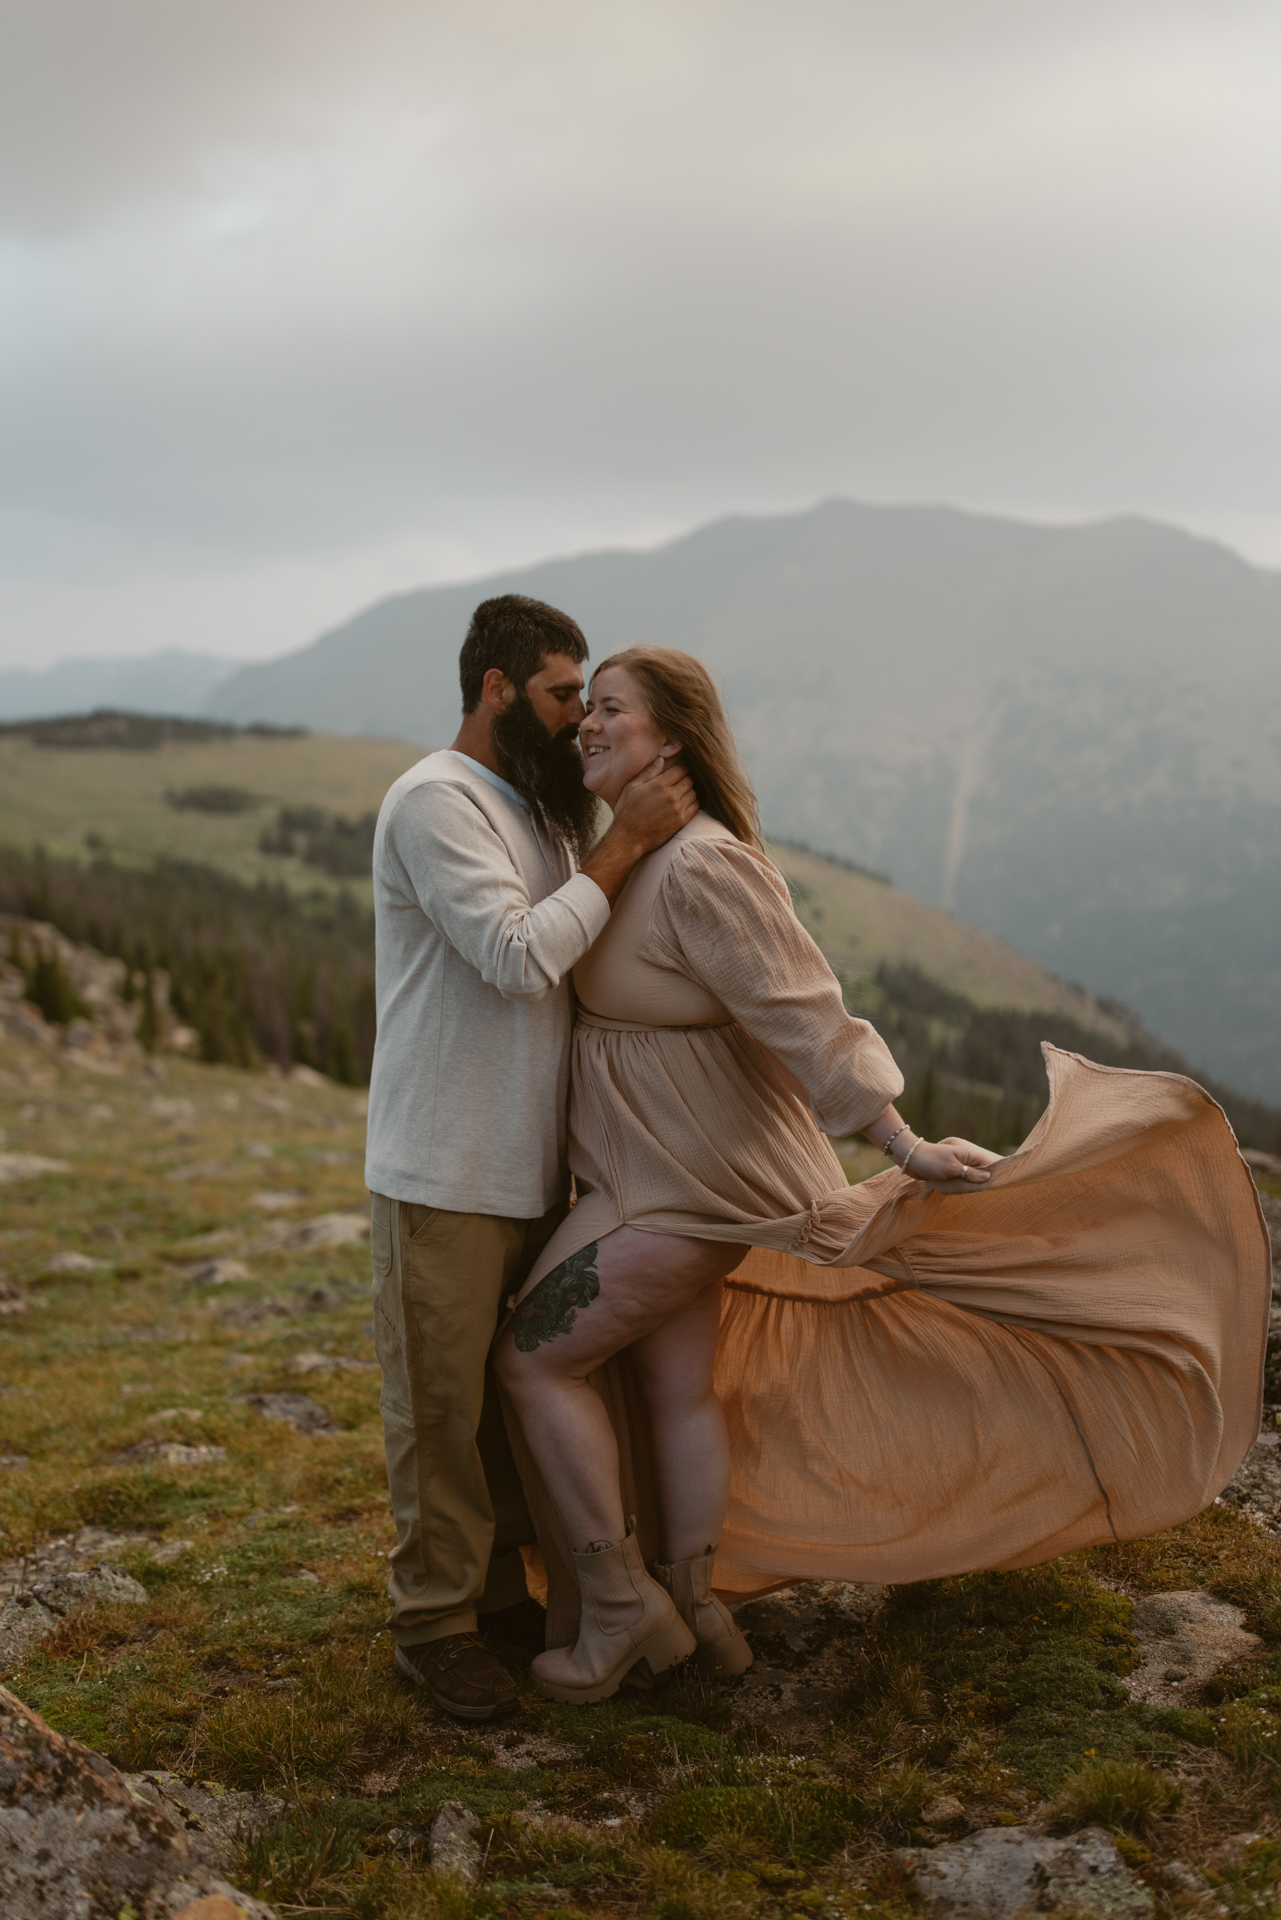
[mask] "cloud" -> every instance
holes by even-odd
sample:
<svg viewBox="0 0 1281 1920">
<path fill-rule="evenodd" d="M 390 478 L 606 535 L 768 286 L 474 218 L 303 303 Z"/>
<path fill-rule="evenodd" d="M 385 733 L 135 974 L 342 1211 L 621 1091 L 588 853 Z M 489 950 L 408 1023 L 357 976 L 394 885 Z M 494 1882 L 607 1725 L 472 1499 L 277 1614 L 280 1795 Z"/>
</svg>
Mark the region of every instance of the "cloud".
<svg viewBox="0 0 1281 1920">
<path fill-rule="evenodd" d="M 1281 561 L 1275 451 L 1281 404 L 1277 88 L 1281 16 L 1263 3 L 1211 10 L 1182 0 L 934 3 L 550 0 L 546 3 L 262 0 L 9 0 L 0 102 L 0 407 L 0 561 L 14 614 L 45 650 L 96 579 L 145 617 L 150 580 L 171 641 L 184 581 L 232 580 L 376 578 L 380 555 L 434 569 L 649 533 L 734 507 L 796 505 L 836 490 L 883 498 L 942 498 L 1044 515 L 1142 508 L 1245 539 Z"/>
</svg>

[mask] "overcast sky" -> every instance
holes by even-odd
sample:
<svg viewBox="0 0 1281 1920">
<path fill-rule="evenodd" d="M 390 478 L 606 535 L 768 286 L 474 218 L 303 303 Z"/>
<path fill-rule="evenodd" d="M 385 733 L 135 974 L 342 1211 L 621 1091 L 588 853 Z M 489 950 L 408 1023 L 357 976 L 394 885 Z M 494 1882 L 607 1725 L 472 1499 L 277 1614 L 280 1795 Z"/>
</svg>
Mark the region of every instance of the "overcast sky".
<svg viewBox="0 0 1281 1920">
<path fill-rule="evenodd" d="M 1271 0 L 307 0 L 0 0 L 0 665 L 182 645 L 256 658 L 295 647 L 384 592 L 604 543 L 648 543 L 728 511 L 794 509 L 836 492 L 879 501 L 944 501 L 1051 519 L 1142 510 L 1221 537 L 1263 564 L 1281 566 L 1281 7 Z"/>
</svg>

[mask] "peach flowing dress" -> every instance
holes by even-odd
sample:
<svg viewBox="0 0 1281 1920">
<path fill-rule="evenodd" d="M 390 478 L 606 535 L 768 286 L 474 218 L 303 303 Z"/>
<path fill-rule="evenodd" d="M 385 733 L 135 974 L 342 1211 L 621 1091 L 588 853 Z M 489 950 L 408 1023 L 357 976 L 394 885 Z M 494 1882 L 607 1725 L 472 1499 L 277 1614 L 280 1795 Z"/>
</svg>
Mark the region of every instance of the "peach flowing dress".
<svg viewBox="0 0 1281 1920">
<path fill-rule="evenodd" d="M 1033 1564 L 1086 1545 L 1143 1536 L 1196 1514 L 1223 1489 L 1258 1435 L 1270 1295 L 1269 1244 L 1253 1183 L 1220 1107 L 1184 1076 L 1108 1069 L 1046 1045 L 1051 1103 L 1030 1135 L 980 1193 L 931 1195 L 895 1168 L 850 1188 L 828 1138 L 863 1129 L 902 1091 L 902 1076 L 873 1027 L 846 1014 L 838 982 L 793 913 L 785 882 L 769 860 L 703 813 L 635 869 L 604 932 L 577 968 L 569 1159 L 580 1197 L 531 1272 L 515 1306 L 559 1263 L 621 1226 L 727 1242 L 730 1249 L 715 1379 L 731 1434 L 732 1490 L 714 1581 L 728 1599 L 800 1578 L 888 1583 Z M 626 1510 L 636 1516 L 646 1560 L 660 1556 L 661 1533 L 646 1413 L 623 1353 L 592 1377 L 618 1432 Z M 549 1574 L 549 1645 L 575 1637 L 578 1601 L 566 1537 L 521 1437 L 513 1433 Z"/>
</svg>

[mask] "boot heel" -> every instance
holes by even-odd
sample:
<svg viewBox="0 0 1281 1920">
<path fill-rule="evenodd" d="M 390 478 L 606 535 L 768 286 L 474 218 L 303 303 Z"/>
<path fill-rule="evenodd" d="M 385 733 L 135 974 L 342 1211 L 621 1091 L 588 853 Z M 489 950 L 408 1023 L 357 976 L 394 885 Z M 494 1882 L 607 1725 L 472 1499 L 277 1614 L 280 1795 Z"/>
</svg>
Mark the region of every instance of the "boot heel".
<svg viewBox="0 0 1281 1920">
<path fill-rule="evenodd" d="M 678 1614 L 672 1620 L 647 1638 L 637 1649 L 636 1658 L 638 1663 L 644 1662 L 652 1675 L 660 1674 L 684 1661 L 697 1648 L 695 1638 Z"/>
<path fill-rule="evenodd" d="M 742 1633 L 736 1630 L 734 1635 L 716 1643 L 699 1645 L 694 1656 L 694 1664 L 703 1677 L 710 1680 L 737 1677 L 752 1667 L 754 1656 Z"/>
</svg>

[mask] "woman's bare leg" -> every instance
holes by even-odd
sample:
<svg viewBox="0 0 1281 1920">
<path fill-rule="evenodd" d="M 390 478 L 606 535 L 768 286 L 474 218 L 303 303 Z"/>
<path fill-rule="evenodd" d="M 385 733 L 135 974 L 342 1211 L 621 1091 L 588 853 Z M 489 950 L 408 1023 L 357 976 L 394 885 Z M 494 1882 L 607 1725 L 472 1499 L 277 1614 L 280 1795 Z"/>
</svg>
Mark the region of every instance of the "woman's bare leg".
<svg viewBox="0 0 1281 1920">
<path fill-rule="evenodd" d="M 664 1560 L 670 1564 L 697 1557 L 718 1544 L 729 1498 L 730 1460 L 726 1421 L 712 1381 L 720 1321 L 722 1281 L 719 1277 L 696 1294 L 689 1305 L 633 1345 L 632 1354 L 651 1413 L 652 1435 L 662 1506 Z"/>
<path fill-rule="evenodd" d="M 619 1351 L 643 1342 L 693 1312 L 685 1331 L 703 1360 L 692 1366 L 675 1341 L 662 1339 L 639 1356 L 647 1392 L 664 1397 L 686 1439 L 664 1434 L 659 1465 L 664 1498 L 676 1487 L 682 1532 L 702 1527 L 718 1500 L 722 1518 L 727 1484 L 723 1422 L 719 1429 L 719 1451 L 706 1403 L 716 1339 L 708 1339 L 712 1306 L 700 1296 L 718 1294 L 718 1281 L 737 1264 L 742 1248 L 677 1236 L 655 1235 L 623 1227 L 561 1265 L 532 1290 L 500 1343 L 494 1361 L 546 1484 L 563 1516 L 573 1549 L 582 1553 L 594 1542 L 620 1540 L 624 1533 L 617 1448 L 609 1416 L 586 1376 Z M 711 1436 L 714 1450 L 707 1460 L 685 1449 L 690 1435 Z M 706 1366 L 706 1388 L 697 1382 L 698 1365 Z M 656 1429 L 665 1416 L 655 1403 Z"/>
</svg>

